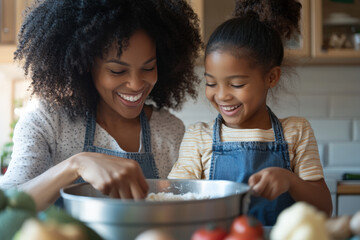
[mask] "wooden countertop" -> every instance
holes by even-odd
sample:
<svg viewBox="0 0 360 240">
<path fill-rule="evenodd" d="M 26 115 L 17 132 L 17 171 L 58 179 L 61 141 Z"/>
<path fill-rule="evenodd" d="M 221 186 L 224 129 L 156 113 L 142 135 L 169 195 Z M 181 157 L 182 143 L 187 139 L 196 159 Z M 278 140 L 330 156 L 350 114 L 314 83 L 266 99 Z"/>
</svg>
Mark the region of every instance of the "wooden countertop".
<svg viewBox="0 0 360 240">
<path fill-rule="evenodd" d="M 360 194 L 360 180 L 350 180 L 346 181 L 339 181 L 337 184 L 337 194 L 340 195 L 355 195 Z"/>
</svg>

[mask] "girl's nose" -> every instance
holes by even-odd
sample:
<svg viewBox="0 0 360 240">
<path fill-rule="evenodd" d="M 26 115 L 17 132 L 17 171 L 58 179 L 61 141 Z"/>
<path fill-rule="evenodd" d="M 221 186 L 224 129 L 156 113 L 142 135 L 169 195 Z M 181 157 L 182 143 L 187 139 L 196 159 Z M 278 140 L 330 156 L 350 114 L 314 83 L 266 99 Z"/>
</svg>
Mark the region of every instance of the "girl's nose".
<svg viewBox="0 0 360 240">
<path fill-rule="evenodd" d="M 229 91 L 225 88 L 227 87 L 220 87 L 217 93 L 217 99 L 223 101 L 229 100 L 231 99 L 231 95 Z"/>
</svg>

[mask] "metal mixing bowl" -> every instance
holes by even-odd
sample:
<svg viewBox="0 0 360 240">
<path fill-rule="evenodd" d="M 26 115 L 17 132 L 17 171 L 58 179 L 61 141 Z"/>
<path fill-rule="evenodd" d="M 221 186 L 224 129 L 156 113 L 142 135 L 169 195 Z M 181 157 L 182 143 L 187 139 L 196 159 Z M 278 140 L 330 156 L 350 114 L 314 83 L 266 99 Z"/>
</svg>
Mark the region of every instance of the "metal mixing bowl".
<svg viewBox="0 0 360 240">
<path fill-rule="evenodd" d="M 161 201 L 131 200 L 111 199 L 96 190 L 88 183 L 76 184 L 67 187 L 61 190 L 61 195 L 64 199 L 64 204 L 66 211 L 76 218 L 82 221 L 101 235 L 104 239 L 111 240 L 115 239 L 132 240 L 140 233 L 148 229 L 157 228 L 163 229 L 179 240 L 189 239 L 194 231 L 208 223 L 212 222 L 228 229 L 233 219 L 240 214 L 246 213 L 250 200 L 249 187 L 245 184 L 230 181 L 216 180 L 163 180 L 147 179 L 150 188 L 149 192 L 157 193 L 160 192 L 170 192 L 174 194 L 184 194 L 189 192 L 211 197 L 209 199 L 193 200 Z"/>
</svg>

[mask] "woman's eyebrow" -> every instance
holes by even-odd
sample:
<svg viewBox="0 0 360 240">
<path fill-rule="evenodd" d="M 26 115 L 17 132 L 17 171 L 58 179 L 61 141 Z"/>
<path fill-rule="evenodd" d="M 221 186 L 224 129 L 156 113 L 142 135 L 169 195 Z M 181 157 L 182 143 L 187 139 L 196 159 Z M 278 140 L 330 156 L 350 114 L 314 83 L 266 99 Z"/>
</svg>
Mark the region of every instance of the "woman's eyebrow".
<svg viewBox="0 0 360 240">
<path fill-rule="evenodd" d="M 144 62 L 144 65 L 149 63 L 155 60 L 156 60 L 156 56 L 154 57 L 153 57 L 148 60 Z"/>
<path fill-rule="evenodd" d="M 130 67 L 130 64 L 127 63 L 115 58 L 111 58 L 113 59 L 106 60 L 106 63 L 115 63 L 120 64 L 125 66 Z M 151 58 L 146 61 L 145 61 L 143 65 L 145 65 L 157 59 L 155 58 L 157 57 L 151 57 Z"/>
<path fill-rule="evenodd" d="M 128 63 L 121 61 L 118 59 L 114 59 L 116 58 L 112 59 L 106 60 L 106 63 L 115 63 L 129 67 L 130 65 Z"/>
</svg>

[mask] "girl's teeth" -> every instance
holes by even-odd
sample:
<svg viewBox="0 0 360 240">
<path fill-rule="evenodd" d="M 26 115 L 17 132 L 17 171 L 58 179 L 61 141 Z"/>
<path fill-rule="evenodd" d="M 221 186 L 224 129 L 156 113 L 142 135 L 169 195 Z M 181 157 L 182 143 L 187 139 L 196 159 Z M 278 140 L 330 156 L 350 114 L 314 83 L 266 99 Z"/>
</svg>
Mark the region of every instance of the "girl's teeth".
<svg viewBox="0 0 360 240">
<path fill-rule="evenodd" d="M 142 93 L 139 94 L 135 96 L 122 94 L 120 93 L 118 93 L 119 96 L 124 99 L 131 102 L 135 102 L 141 98 L 142 97 Z"/>
<path fill-rule="evenodd" d="M 226 106 L 221 107 L 226 111 L 230 111 L 235 109 L 239 107 L 239 105 L 235 106 L 228 106 L 230 107 Z"/>
</svg>

